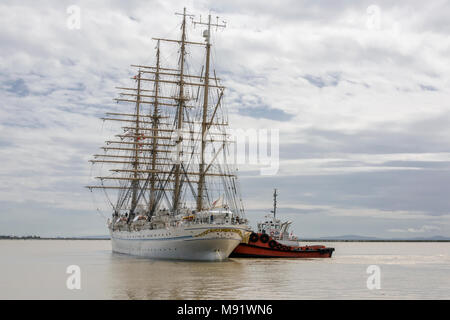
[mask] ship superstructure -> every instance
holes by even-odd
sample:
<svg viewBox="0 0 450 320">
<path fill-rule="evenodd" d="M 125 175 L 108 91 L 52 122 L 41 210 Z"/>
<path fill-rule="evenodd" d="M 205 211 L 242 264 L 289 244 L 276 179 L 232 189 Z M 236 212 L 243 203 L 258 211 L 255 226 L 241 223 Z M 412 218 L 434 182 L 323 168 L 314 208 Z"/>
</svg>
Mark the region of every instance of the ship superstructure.
<svg viewBox="0 0 450 320">
<path fill-rule="evenodd" d="M 92 191 L 97 190 L 104 192 L 111 205 L 113 213 L 108 225 L 110 231 L 113 251 L 123 253 L 155 258 L 198 260 L 225 260 L 236 246 L 249 234 L 234 167 L 229 164 L 229 146 L 232 141 L 227 131 L 228 121 L 226 109 L 223 103 L 224 88 L 211 63 L 211 32 L 215 29 L 225 27 L 225 23 L 212 22 L 209 14 L 207 21 L 197 20 L 185 10 L 179 14 L 182 18 L 180 39 L 156 38 L 155 65 L 132 65 L 135 71 L 132 77 L 133 85 L 118 87 L 120 94 L 115 100 L 124 107 L 123 111 L 107 113 L 103 120 L 119 124 L 120 131 L 101 148 L 103 152 L 94 155 L 93 164 L 101 167 L 103 174 L 95 177 L 97 182 L 87 187 Z M 187 35 L 187 18 L 196 26 L 204 27 L 203 35 L 204 41 L 191 41 Z M 200 67 L 196 68 L 188 59 L 190 47 L 199 47 L 205 53 Z M 178 54 L 170 56 L 176 63 L 166 65 L 161 52 L 162 42 L 169 46 L 178 46 Z"/>
<path fill-rule="evenodd" d="M 277 218 L 276 214 L 277 212 L 277 189 L 274 189 L 273 198 L 273 210 L 270 212 L 273 213 L 265 216 L 264 220 L 257 223 L 257 233 L 264 233 L 269 235 L 275 240 L 285 245 L 292 245 L 294 246 L 299 245 L 299 238 L 289 231 L 292 221 L 283 221 Z"/>
</svg>

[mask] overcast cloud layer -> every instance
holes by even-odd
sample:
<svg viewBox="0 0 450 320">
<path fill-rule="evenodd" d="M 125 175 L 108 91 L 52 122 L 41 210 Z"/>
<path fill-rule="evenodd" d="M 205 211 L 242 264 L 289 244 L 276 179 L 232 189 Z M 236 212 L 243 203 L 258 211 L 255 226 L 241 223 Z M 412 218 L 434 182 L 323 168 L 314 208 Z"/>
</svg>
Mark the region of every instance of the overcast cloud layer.
<svg viewBox="0 0 450 320">
<path fill-rule="evenodd" d="M 186 1 L 4 1 L 0 2 L 0 208 L 0 234 L 79 235 L 107 234 L 103 215 L 110 213 L 96 211 L 101 197 L 95 197 L 83 187 L 90 178 L 90 158 L 102 144 L 106 134 L 98 117 L 118 107 L 111 102 L 116 94 L 114 87 L 126 83 L 130 75 L 130 63 L 152 64 L 155 44 L 150 37 L 179 37 L 179 17 L 173 14 L 186 6 L 189 12 L 206 17 L 209 11 L 227 21 L 227 29 L 216 32 L 213 58 L 217 72 L 227 86 L 226 101 L 233 128 L 272 128 L 280 130 L 280 170 L 276 176 L 260 176 L 258 167 L 245 166 L 240 172 L 244 205 L 253 224 L 270 210 L 272 189 L 278 187 L 280 215 L 293 220 L 295 233 L 304 237 L 356 234 L 381 237 L 426 237 L 436 235 L 450 236 L 450 202 L 448 196 L 450 177 L 450 23 L 450 4 L 446 1 L 399 1 L 394 7 L 391 1 Z M 67 26 L 69 5 L 77 5 L 81 10 L 81 29 L 72 31 Z M 200 40 L 198 27 L 190 37 Z"/>
</svg>

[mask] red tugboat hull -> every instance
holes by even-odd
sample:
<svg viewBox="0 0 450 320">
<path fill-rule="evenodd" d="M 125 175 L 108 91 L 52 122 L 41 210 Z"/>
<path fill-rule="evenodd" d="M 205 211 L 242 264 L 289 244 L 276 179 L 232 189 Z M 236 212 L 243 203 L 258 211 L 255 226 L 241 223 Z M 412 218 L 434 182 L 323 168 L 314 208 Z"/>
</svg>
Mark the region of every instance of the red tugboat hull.
<svg viewBox="0 0 450 320">
<path fill-rule="evenodd" d="M 289 246 L 283 245 L 266 234 L 260 233 L 253 233 L 249 236 L 248 243 L 241 242 L 231 254 L 230 257 L 255 258 L 330 258 L 335 248 L 328 248 L 322 245 L 306 246 Z"/>
</svg>

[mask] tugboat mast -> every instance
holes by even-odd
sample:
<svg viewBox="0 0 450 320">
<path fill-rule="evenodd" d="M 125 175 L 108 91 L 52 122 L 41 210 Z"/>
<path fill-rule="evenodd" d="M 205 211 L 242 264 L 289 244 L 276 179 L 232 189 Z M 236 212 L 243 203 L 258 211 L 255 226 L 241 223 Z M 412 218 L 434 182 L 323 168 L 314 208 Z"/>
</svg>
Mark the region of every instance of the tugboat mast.
<svg viewBox="0 0 450 320">
<path fill-rule="evenodd" d="M 276 213 L 277 205 L 277 190 L 275 187 L 273 195 L 274 198 L 273 203 L 273 210 L 272 212 L 274 216 L 273 216 L 275 221 L 276 217 Z"/>
</svg>

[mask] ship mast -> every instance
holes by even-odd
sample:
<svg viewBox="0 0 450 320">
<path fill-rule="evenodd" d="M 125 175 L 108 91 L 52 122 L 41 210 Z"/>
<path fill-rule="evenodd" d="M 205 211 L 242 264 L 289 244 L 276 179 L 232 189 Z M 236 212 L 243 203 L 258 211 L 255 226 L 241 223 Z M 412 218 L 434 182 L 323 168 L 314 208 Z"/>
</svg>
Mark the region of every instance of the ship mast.
<svg viewBox="0 0 450 320">
<path fill-rule="evenodd" d="M 159 83 L 160 63 L 160 42 L 158 39 L 157 43 L 156 62 L 156 67 L 154 89 L 154 109 L 152 121 L 152 132 L 153 136 L 152 147 L 153 150 L 157 150 L 158 132 L 158 125 L 159 121 L 158 108 Z M 157 152 L 152 152 L 152 160 L 151 171 L 152 169 L 150 184 L 150 190 L 149 211 L 150 215 L 152 213 L 156 204 L 156 200 L 155 187 L 156 178 Z"/>
<path fill-rule="evenodd" d="M 182 34 L 181 41 L 180 60 L 179 64 L 180 66 L 179 89 L 178 100 L 177 121 L 176 125 L 177 133 L 177 142 L 176 140 L 177 148 L 178 152 L 181 148 L 182 139 L 181 130 L 183 126 L 184 106 L 185 102 L 184 93 L 184 70 L 185 52 L 186 30 L 186 7 L 183 10 Z M 181 165 L 182 165 L 179 151 L 176 155 L 175 172 L 174 174 L 175 180 L 173 198 L 173 211 L 175 212 L 178 210 L 179 206 L 181 186 L 180 176 L 181 170 Z"/>
<path fill-rule="evenodd" d="M 139 143 L 138 145 L 140 134 L 139 130 L 140 128 L 140 111 L 141 77 L 141 71 L 139 70 L 137 78 L 137 88 L 136 105 L 136 109 L 135 113 L 136 117 L 135 125 L 134 150 L 134 159 L 133 166 L 134 172 L 132 184 L 132 197 L 131 208 L 129 216 L 129 219 L 132 219 L 132 215 L 134 215 L 134 211 L 137 205 L 137 198 L 139 183 L 138 177 L 139 153 Z"/>
<path fill-rule="evenodd" d="M 211 32 L 211 26 L 220 27 L 226 27 L 226 25 L 217 23 L 211 25 L 211 15 L 208 15 L 208 23 L 201 22 L 201 20 L 194 22 L 194 24 L 205 25 L 207 26 L 207 30 L 204 30 L 203 36 L 205 37 L 206 43 L 206 58 L 205 65 L 204 88 L 203 106 L 202 113 L 202 120 L 201 143 L 201 150 L 199 170 L 199 179 L 197 191 L 197 211 L 202 211 L 204 206 L 203 205 L 203 199 L 205 179 L 205 175 L 207 170 L 205 170 L 205 159 L 206 139 L 206 135 L 210 125 L 207 120 L 208 107 L 209 91 L 209 83 L 210 61 L 210 54 L 211 44 L 210 40 Z M 213 118 L 209 121 L 212 122 Z M 220 98 L 218 102 L 220 103 Z"/>
<path fill-rule="evenodd" d="M 235 190 L 234 181 L 235 175 L 228 171 L 228 167 L 213 166 L 220 152 L 225 152 L 225 146 L 228 142 L 224 127 L 227 123 L 218 120 L 220 112 L 224 88 L 215 74 L 211 78 L 211 27 L 225 27 L 226 24 L 212 23 L 210 14 L 207 22 L 193 21 L 193 15 L 187 14 L 185 7 L 182 13 L 175 14 L 182 16 L 181 39 L 152 38 L 157 41 L 156 66 L 130 65 L 138 69 L 137 75 L 131 78 L 136 82 L 134 87 L 116 87 L 122 91 L 115 101 L 134 104 L 134 113 L 116 112 L 106 112 L 108 116 L 100 119 L 121 123 L 124 133 L 115 135 L 118 139 L 106 141 L 103 154 L 95 154 L 91 163 L 105 164 L 106 168 L 101 168 L 103 174 L 94 178 L 99 180 L 101 184 L 87 186 L 91 191 L 97 189 L 117 191 L 117 204 L 110 202 L 116 214 L 129 212 L 129 223 L 136 213 L 136 208 L 144 203 L 149 215 L 153 214 L 163 200 L 175 215 L 179 211 L 184 194 L 185 186 L 189 186 L 197 211 L 204 210 L 210 195 L 206 189 L 206 177 L 221 178 L 225 193 Z M 186 59 L 188 45 L 194 45 L 206 48 L 206 59 L 200 75 L 186 73 L 187 68 Z M 179 45 L 180 53 L 177 67 L 161 67 L 160 58 L 160 40 Z M 191 17 L 193 23 L 207 26 L 207 30 L 203 31 L 204 42 L 187 41 L 186 17 Z M 188 97 L 187 89 L 196 87 L 199 91 L 203 86 L 203 100 L 196 106 L 194 100 Z M 206 153 L 210 143 L 213 149 L 213 160 L 207 159 Z M 213 98 L 211 89 L 217 89 L 217 99 Z M 150 111 L 143 112 L 143 106 L 151 105 Z M 191 157 L 185 160 L 180 157 L 185 153 Z M 145 83 L 153 83 L 149 89 Z M 174 97 L 170 92 L 176 92 Z M 192 187 L 197 182 L 197 188 Z"/>
</svg>

